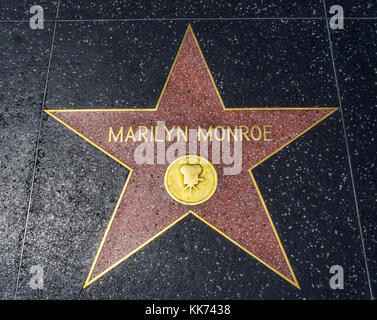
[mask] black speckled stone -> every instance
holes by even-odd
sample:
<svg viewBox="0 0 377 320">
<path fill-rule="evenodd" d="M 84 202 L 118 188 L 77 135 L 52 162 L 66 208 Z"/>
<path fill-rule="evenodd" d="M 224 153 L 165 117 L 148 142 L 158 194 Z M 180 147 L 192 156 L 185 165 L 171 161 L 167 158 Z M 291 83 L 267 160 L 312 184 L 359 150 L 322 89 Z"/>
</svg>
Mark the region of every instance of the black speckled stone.
<svg viewBox="0 0 377 320">
<path fill-rule="evenodd" d="M 283 21 L 242 21 L 220 22 L 201 22 L 193 24 L 193 28 L 196 33 L 203 52 L 224 102 L 227 107 L 334 107 L 338 105 L 332 70 L 331 57 L 328 50 L 328 40 L 325 20 L 285 20 Z"/>
<path fill-rule="evenodd" d="M 295 293 L 295 297 L 305 297 L 309 299 L 366 299 L 370 298 L 368 289 L 358 225 L 352 195 L 351 181 L 347 163 L 347 156 L 345 148 L 340 116 L 338 111 L 284 149 L 254 170 L 254 174 L 265 200 L 280 237 L 293 266 L 302 289 L 299 293 Z M 343 267 L 345 276 L 344 290 L 332 290 L 329 286 L 330 275 L 329 270 L 332 265 L 339 265 Z"/>
<path fill-rule="evenodd" d="M 34 15 L 30 13 L 30 8 L 34 5 L 38 5 L 42 6 L 44 12 L 44 16 L 45 20 L 50 20 L 55 19 L 56 15 L 56 11 L 58 0 L 40 0 L 36 1 L 32 0 L 1 0 L 0 5 L 0 20 L 10 21 L 11 20 L 28 20 Z"/>
<path fill-rule="evenodd" d="M 333 42 L 335 63 L 337 71 L 341 98 L 342 102 L 354 176 L 363 232 L 365 239 L 366 253 L 375 297 L 377 292 L 377 176 L 376 172 L 377 156 L 376 134 L 377 130 L 377 104 L 376 100 L 377 74 L 377 21 L 358 20 L 349 22 L 344 31 L 332 31 L 331 35 Z"/>
<path fill-rule="evenodd" d="M 338 105 L 332 70 L 331 58 L 329 53 L 326 26 L 325 21 L 269 21 L 199 22 L 191 23 L 226 106 L 231 107 L 333 107 Z M 92 22 L 88 23 L 80 22 L 69 23 L 63 22 L 58 24 L 55 48 L 60 54 L 54 56 L 49 84 L 48 105 L 53 108 L 59 107 L 74 108 L 92 107 L 99 108 L 134 107 L 154 107 L 157 101 L 178 49 L 188 22 Z"/>
<path fill-rule="evenodd" d="M 117 163 L 54 120 L 44 115 L 44 124 L 39 157 L 39 162 L 28 230 L 27 241 L 25 248 L 18 298 L 23 299 L 41 298 L 46 299 L 77 299 L 92 262 L 95 253 L 126 178 L 127 172 Z M 30 277 L 29 270 L 32 265 L 42 265 L 44 269 L 44 290 L 32 290 L 29 285 Z"/>
<path fill-rule="evenodd" d="M 53 56 L 49 85 L 48 106 L 52 108 L 96 108 L 139 107 L 153 108 L 156 104 L 170 70 L 186 29 L 187 23 L 131 22 L 58 22 L 55 47 L 59 55 Z"/>
<path fill-rule="evenodd" d="M 0 299 L 8 299 L 14 296 L 22 240 L 27 210 L 27 206 L 32 177 L 34 162 L 34 155 L 39 124 L 41 106 L 52 36 L 52 23 L 47 23 L 44 30 L 31 30 L 27 23 L 0 23 L 0 48 L 1 52 L 0 67 L 2 74 L 0 81 L 0 215 L 0 244 L 1 248 L 0 263 Z"/>
<path fill-rule="evenodd" d="M 199 0 L 181 1 L 174 0 L 140 1 L 125 1 L 117 0 L 113 1 L 89 0 L 66 0 L 61 2 L 60 19 L 122 19 L 171 18 L 233 18 L 262 17 L 318 17 L 323 15 L 322 3 L 320 0 L 308 1 L 290 1 L 280 0 L 267 3 L 261 0 L 255 1 L 243 1 L 209 0 L 203 1 Z"/>
</svg>

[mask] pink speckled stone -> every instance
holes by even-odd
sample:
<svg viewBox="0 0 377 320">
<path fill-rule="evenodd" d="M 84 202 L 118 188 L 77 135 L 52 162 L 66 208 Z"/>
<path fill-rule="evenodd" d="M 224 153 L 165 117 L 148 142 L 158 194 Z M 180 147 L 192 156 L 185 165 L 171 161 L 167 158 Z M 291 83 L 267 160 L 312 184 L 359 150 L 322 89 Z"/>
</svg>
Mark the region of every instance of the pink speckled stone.
<svg viewBox="0 0 377 320">
<path fill-rule="evenodd" d="M 128 185 L 104 241 L 103 246 L 93 268 L 89 282 L 111 267 L 172 223 L 188 211 L 192 210 L 283 276 L 294 282 L 294 276 L 284 255 L 248 170 L 275 151 L 332 112 L 334 109 L 280 110 L 224 110 L 212 82 L 193 35 L 191 28 L 186 36 L 167 86 L 156 111 L 77 111 L 73 112 L 53 111 L 52 115 L 113 156 L 133 169 Z M 164 187 L 164 174 L 168 165 L 138 165 L 133 158 L 135 148 L 138 144 L 131 141 L 122 143 L 108 142 L 108 129 L 111 125 L 116 132 L 122 124 L 125 129 L 131 126 L 136 127 L 140 125 L 155 126 L 158 121 L 165 121 L 167 127 L 187 125 L 191 128 L 216 126 L 257 125 L 262 126 L 266 124 L 273 126 L 272 141 L 243 141 L 243 168 L 239 175 L 222 176 L 223 165 L 215 165 L 219 178 L 217 192 L 206 202 L 196 206 L 186 206 L 176 202 L 169 196 Z"/>
</svg>

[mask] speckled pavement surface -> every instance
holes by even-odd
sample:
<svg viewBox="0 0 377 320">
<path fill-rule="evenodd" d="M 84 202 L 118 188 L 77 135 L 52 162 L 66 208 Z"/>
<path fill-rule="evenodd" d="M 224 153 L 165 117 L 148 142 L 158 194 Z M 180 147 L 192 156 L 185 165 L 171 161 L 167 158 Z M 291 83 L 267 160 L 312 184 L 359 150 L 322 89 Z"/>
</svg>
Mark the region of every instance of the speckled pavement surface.
<svg viewBox="0 0 377 320">
<path fill-rule="evenodd" d="M 112 5 L 98 1 L 79 0 L 39 1 L 45 9 L 45 26 L 43 30 L 30 30 L 28 10 L 35 2 L 26 1 L 1 1 L 0 24 L 1 72 L 0 89 L 0 248 L 0 299 L 370 299 L 377 291 L 376 140 L 377 6 L 369 1 L 362 5 L 343 4 L 346 18 L 343 30 L 330 30 L 322 1 L 298 1 L 295 5 L 283 0 L 263 7 L 259 1 L 241 3 L 188 1 L 183 4 L 171 1 L 128 4 L 117 1 Z M 225 106 L 265 108 L 341 108 L 253 170 L 254 176 L 301 289 L 298 289 L 194 216 L 189 215 L 125 261 L 83 290 L 84 283 L 129 171 L 42 111 L 48 109 L 84 109 L 154 108 L 158 100 L 186 30 L 191 24 Z M 329 284 L 333 264 L 344 268 L 344 289 L 332 290 Z M 44 289 L 32 289 L 30 267 L 40 265 L 44 271 Z M 327 16 L 334 2 L 329 0 L 326 5 Z M 232 190 L 236 195 L 245 190 Z"/>
</svg>

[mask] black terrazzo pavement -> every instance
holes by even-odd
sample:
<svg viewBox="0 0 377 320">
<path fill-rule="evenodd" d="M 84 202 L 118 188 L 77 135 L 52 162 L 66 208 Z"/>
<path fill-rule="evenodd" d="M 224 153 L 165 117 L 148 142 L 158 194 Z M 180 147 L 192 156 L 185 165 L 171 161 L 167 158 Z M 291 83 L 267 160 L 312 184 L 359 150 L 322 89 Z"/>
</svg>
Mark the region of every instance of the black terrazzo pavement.
<svg viewBox="0 0 377 320">
<path fill-rule="evenodd" d="M 377 175 L 376 171 L 377 155 L 377 107 L 376 96 L 377 74 L 377 20 L 353 20 L 347 22 L 347 27 L 352 28 L 352 33 L 341 33 L 333 32 L 332 36 L 334 47 L 334 58 L 337 68 L 340 92 L 344 114 L 356 189 L 365 244 L 366 254 L 370 268 L 370 275 L 375 293 L 377 289 L 377 265 L 376 261 L 377 227 L 376 205 L 377 201 Z"/>
<path fill-rule="evenodd" d="M 44 12 L 44 16 L 45 20 L 55 19 L 56 15 L 58 0 L 40 0 L 36 1 L 32 0 L 1 0 L 0 7 L 0 21 L 5 21 L 10 22 L 16 20 L 28 20 L 33 15 L 30 12 L 30 8 L 35 5 L 42 6 Z"/>
<path fill-rule="evenodd" d="M 255 1 L 226 1 L 222 0 L 218 1 L 213 0 L 203 1 L 199 0 L 183 1 L 176 0 L 126 1 L 117 0 L 110 2 L 106 2 L 99 0 L 69 0 L 61 2 L 61 8 L 60 15 L 61 19 L 161 19 L 203 18 L 207 19 L 216 18 L 274 17 L 319 17 L 323 15 L 323 9 L 321 1 L 299 1 L 292 3 L 283 0 L 279 0 L 267 3 L 261 0 Z"/>
<path fill-rule="evenodd" d="M 0 49 L 2 54 L 0 64 L 2 76 L 0 80 L 0 168 L 0 242 L 1 246 L 0 265 L 0 297 L 4 299 L 12 298 L 15 291 L 23 234 L 28 204 L 29 193 L 32 182 L 36 144 L 40 119 L 42 97 L 44 89 L 52 36 L 52 24 L 47 22 L 44 30 L 31 31 L 27 23 L 1 23 L 0 36 Z"/>
<path fill-rule="evenodd" d="M 346 17 L 362 17 L 370 19 L 345 19 L 345 30 L 330 30 L 334 54 L 332 59 L 322 1 L 289 3 L 281 0 L 264 7 L 261 2 L 228 5 L 224 2 L 207 2 L 205 9 L 193 1 L 181 6 L 169 2 L 131 5 L 116 1 L 114 6 L 93 1 L 70 1 L 60 0 L 47 88 L 45 108 L 85 108 L 154 107 L 164 84 L 188 23 L 192 25 L 225 104 L 230 107 L 329 107 L 340 106 L 333 66 L 335 66 L 350 154 L 346 148 L 341 112 L 337 112 L 253 171 L 302 290 L 297 289 L 195 218 L 188 217 L 86 289 L 81 289 L 127 175 L 124 168 L 41 111 L 55 21 L 46 22 L 44 30 L 30 30 L 28 21 L 18 23 L 10 21 L 28 19 L 29 2 L 1 2 L 0 27 L 1 68 L 2 72 L 0 100 L 0 162 L 1 170 L 0 199 L 0 243 L 4 251 L 0 258 L 0 299 L 320 299 L 371 299 L 364 255 L 368 261 L 370 284 L 375 293 L 377 288 L 376 153 L 376 19 L 375 5 L 344 5 Z M 329 286 L 329 268 L 335 264 L 343 266 L 345 273 L 344 290 L 332 290 Z M 29 287 L 32 265 L 42 265 L 44 269 L 44 289 L 34 290 Z M 55 19 L 57 1 L 46 4 L 47 19 Z M 80 19 L 115 19 L 144 19 L 139 21 L 65 21 Z M 252 17 L 252 20 L 212 20 L 221 17 Z M 27 214 L 28 221 L 20 272 L 19 267 Z M 353 191 L 353 177 L 359 208 L 358 217 Z M 38 135 L 39 141 L 35 171 L 34 164 Z M 365 243 L 365 253 L 362 246 L 359 222 Z M 28 201 L 32 184 L 30 211 Z M 348 170 L 350 159 L 354 171 Z M 161 18 L 180 19 L 155 21 Z"/>
</svg>

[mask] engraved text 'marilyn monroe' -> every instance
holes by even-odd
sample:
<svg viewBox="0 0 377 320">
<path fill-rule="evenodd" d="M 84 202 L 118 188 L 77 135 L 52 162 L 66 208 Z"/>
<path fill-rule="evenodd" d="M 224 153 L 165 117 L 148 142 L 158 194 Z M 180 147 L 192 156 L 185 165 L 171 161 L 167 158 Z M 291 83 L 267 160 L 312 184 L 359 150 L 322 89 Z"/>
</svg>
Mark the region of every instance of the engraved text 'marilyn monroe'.
<svg viewBox="0 0 377 320">
<path fill-rule="evenodd" d="M 108 129 L 108 142 L 132 142 L 143 141 L 147 142 L 170 141 L 188 141 L 189 137 L 189 131 L 193 130 L 193 129 L 197 131 L 197 137 L 198 141 L 205 140 L 214 141 L 212 140 L 222 141 L 225 139 L 229 141 L 273 141 L 273 126 L 265 124 L 267 125 L 254 125 L 252 126 L 240 125 L 232 127 L 219 125 L 206 128 L 199 126 L 196 128 L 190 128 L 187 126 L 173 126 L 169 128 L 166 126 L 150 126 L 140 125 L 136 127 L 129 126 L 129 127 L 122 126 L 113 128 L 111 125 Z"/>
</svg>

